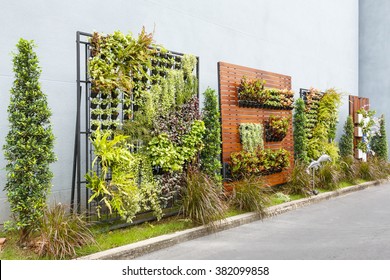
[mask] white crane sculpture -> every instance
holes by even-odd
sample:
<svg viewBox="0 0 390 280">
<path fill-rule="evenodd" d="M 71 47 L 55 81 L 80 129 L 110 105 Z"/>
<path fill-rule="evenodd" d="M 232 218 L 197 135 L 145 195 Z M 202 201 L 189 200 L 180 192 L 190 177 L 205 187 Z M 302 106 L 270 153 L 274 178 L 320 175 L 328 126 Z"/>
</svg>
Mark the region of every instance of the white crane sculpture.
<svg viewBox="0 0 390 280">
<path fill-rule="evenodd" d="M 315 191 L 315 171 L 319 169 L 321 165 L 322 162 L 331 161 L 331 157 L 329 155 L 323 154 L 315 161 L 314 159 L 307 168 L 306 171 L 309 175 L 311 170 L 312 172 L 312 191 L 314 195 L 317 195 L 319 193 L 316 189 Z"/>
</svg>

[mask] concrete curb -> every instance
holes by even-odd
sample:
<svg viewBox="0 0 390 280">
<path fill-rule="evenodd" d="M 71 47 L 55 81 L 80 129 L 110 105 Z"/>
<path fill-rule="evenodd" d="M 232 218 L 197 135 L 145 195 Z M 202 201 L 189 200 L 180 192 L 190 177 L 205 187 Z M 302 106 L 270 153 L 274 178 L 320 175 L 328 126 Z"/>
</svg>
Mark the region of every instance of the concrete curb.
<svg viewBox="0 0 390 280">
<path fill-rule="evenodd" d="M 133 259 L 146 254 L 175 245 L 176 244 L 187 241 L 232 228 L 259 220 L 260 216 L 254 212 L 250 212 L 225 219 L 216 224 L 216 226 L 212 228 L 208 226 L 201 226 L 170 234 L 159 236 L 131 244 L 115 248 L 78 258 L 76 260 L 110 260 Z M 385 180 L 377 180 L 348 187 L 306 198 L 285 203 L 267 208 L 266 211 L 267 217 L 275 216 L 298 208 L 353 192 L 365 189 L 371 186 L 375 186 L 389 181 Z"/>
</svg>

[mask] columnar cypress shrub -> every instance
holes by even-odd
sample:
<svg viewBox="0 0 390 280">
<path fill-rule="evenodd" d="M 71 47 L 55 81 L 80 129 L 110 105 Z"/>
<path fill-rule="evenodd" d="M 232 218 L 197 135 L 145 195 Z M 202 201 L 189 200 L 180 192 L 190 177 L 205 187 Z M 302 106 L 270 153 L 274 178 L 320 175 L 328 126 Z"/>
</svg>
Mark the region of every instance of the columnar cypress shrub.
<svg viewBox="0 0 390 280">
<path fill-rule="evenodd" d="M 373 136 L 371 143 L 371 147 L 372 149 L 380 159 L 387 161 L 388 159 L 388 146 L 387 142 L 386 131 L 384 115 L 382 115 L 380 121 L 380 135 L 377 135 Z"/>
<path fill-rule="evenodd" d="M 294 130 L 293 129 L 294 145 L 294 153 L 295 159 L 304 162 L 308 162 L 307 153 L 307 145 L 306 126 L 305 105 L 304 101 L 300 98 L 298 98 L 295 103 L 295 111 L 293 120 L 293 124 Z"/>
<path fill-rule="evenodd" d="M 220 115 L 216 92 L 210 88 L 206 88 L 208 89 L 204 93 L 204 97 L 203 120 L 205 125 L 206 131 L 203 139 L 204 147 L 201 153 L 201 161 L 202 169 L 210 176 L 216 180 L 216 182 L 221 182 L 222 178 L 220 173 L 221 167 L 220 157 L 221 153 L 221 138 Z"/>
<path fill-rule="evenodd" d="M 39 227 L 39 223 L 46 207 L 46 199 L 51 187 L 52 174 L 48 165 L 56 160 L 53 151 L 54 138 L 50 122 L 51 111 L 48 107 L 46 95 L 42 92 L 39 81 L 41 70 L 38 64 L 38 58 L 34 50 L 35 45 L 33 41 L 20 39 L 17 45 L 18 52 L 13 57 L 15 79 L 11 91 L 10 103 L 8 109 L 8 118 L 10 125 L 10 129 L 6 138 L 6 143 L 3 147 L 5 157 L 7 161 L 7 180 L 5 188 L 12 213 L 15 221 L 7 223 L 8 228 L 20 230 L 21 241 L 25 240 L 31 232 Z"/>
<path fill-rule="evenodd" d="M 339 143 L 340 155 L 342 157 L 352 156 L 353 154 L 353 149 L 354 131 L 354 127 L 353 123 L 352 118 L 351 116 L 348 116 L 344 126 L 344 132 L 341 138 Z"/>
</svg>

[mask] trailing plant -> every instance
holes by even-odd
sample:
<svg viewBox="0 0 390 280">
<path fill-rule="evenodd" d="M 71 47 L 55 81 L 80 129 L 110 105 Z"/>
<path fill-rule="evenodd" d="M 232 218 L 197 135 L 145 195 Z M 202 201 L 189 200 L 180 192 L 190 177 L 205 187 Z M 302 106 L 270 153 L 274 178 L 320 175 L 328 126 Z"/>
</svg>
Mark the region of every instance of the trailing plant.
<svg viewBox="0 0 390 280">
<path fill-rule="evenodd" d="M 328 154 L 332 159 L 335 163 L 339 157 L 338 148 L 334 142 L 337 122 L 338 120 L 338 109 L 341 103 L 341 96 L 338 92 L 333 89 L 328 89 L 324 94 L 319 102 L 317 121 L 313 131 L 313 136 L 308 142 L 308 157 L 312 159 L 316 159 L 323 154 Z"/>
<path fill-rule="evenodd" d="M 284 139 L 287 133 L 289 124 L 289 119 L 290 118 L 271 115 L 268 120 L 265 124 L 266 136 L 266 141 L 280 141 Z"/>
<path fill-rule="evenodd" d="M 217 220 L 224 219 L 224 214 L 227 209 L 226 205 L 221 198 L 221 194 L 220 189 L 210 177 L 196 168 L 190 168 L 187 173 L 185 183 L 185 188 L 182 199 L 182 207 L 181 209 L 184 216 L 190 219 L 197 224 L 209 225 L 213 226 Z"/>
<path fill-rule="evenodd" d="M 380 126 L 380 128 L 379 133 L 373 136 L 371 141 L 371 145 L 372 149 L 377 157 L 384 161 L 388 161 L 388 148 L 386 132 L 386 127 L 385 122 L 384 115 L 382 115 L 379 122 Z"/>
<path fill-rule="evenodd" d="M 242 146 L 244 151 L 253 152 L 257 149 L 262 149 L 264 148 L 263 137 L 263 128 L 261 124 L 249 123 L 241 123 L 239 127 L 240 138 L 241 140 Z"/>
<path fill-rule="evenodd" d="M 346 157 L 351 156 L 353 155 L 353 151 L 354 145 L 353 146 L 354 134 L 354 127 L 353 123 L 352 118 L 351 116 L 348 116 L 344 126 L 344 133 L 341 138 L 339 143 L 340 155 L 342 157 Z"/>
<path fill-rule="evenodd" d="M 270 195 L 270 190 L 266 186 L 262 178 L 257 176 L 247 176 L 234 183 L 233 191 L 229 199 L 229 203 L 234 207 L 239 210 L 254 212 L 258 214 L 262 217 L 266 216 L 265 210 L 270 201 L 269 197 Z"/>
<path fill-rule="evenodd" d="M 266 149 L 264 150 L 258 149 L 253 152 L 243 151 L 232 153 L 230 161 L 231 165 L 231 171 L 234 178 L 239 179 L 243 177 L 255 175 L 266 175 L 279 172 L 286 168 L 290 166 L 290 159 L 289 161 L 290 153 L 286 150 L 282 149 L 276 150 Z"/>
<path fill-rule="evenodd" d="M 15 78 L 11 92 L 10 103 L 8 109 L 8 118 L 10 125 L 10 129 L 6 137 L 6 142 L 3 148 L 6 161 L 7 181 L 4 189 L 7 191 L 7 195 L 14 221 L 6 223 L 6 228 L 18 230 L 21 234 L 20 239 L 21 243 L 25 242 L 31 233 L 39 228 L 41 218 L 46 207 L 46 200 L 51 188 L 51 180 L 53 176 L 48 165 L 56 160 L 53 150 L 54 138 L 50 121 L 51 114 L 46 95 L 42 92 L 39 81 L 41 70 L 38 63 L 38 57 L 34 51 L 35 43 L 21 38 L 16 46 L 18 51 L 13 58 L 13 70 L 15 74 Z"/>
<path fill-rule="evenodd" d="M 311 177 L 309 173 L 307 173 L 307 165 L 303 162 L 299 160 L 296 160 L 293 168 L 286 185 L 284 185 L 283 190 L 288 194 L 295 194 L 307 196 L 310 194 L 311 190 Z"/>
<path fill-rule="evenodd" d="M 76 249 L 95 242 L 92 232 L 89 230 L 88 225 L 85 221 L 84 217 L 76 214 L 70 214 L 64 206 L 60 204 L 54 205 L 56 206 L 45 209 L 43 216 L 40 219 L 40 227 L 38 236 L 34 241 L 36 251 L 40 257 L 47 256 L 56 259 L 63 259 L 76 256 Z"/>
<path fill-rule="evenodd" d="M 202 111 L 202 118 L 204 122 L 205 126 L 205 132 L 202 140 L 204 147 L 200 154 L 202 171 L 209 175 L 209 176 L 215 180 L 217 184 L 222 184 L 221 167 L 221 163 L 220 159 L 221 153 L 221 136 L 220 115 L 217 98 L 216 92 L 210 88 L 207 88 L 203 95 L 204 97 L 204 105 Z"/>
<path fill-rule="evenodd" d="M 303 100 L 300 98 L 295 101 L 295 110 L 293 120 L 293 128 L 294 150 L 294 155 L 295 159 L 300 161 L 304 163 L 308 163 L 307 152 L 307 141 L 306 128 L 306 124 L 305 105 Z"/>
</svg>

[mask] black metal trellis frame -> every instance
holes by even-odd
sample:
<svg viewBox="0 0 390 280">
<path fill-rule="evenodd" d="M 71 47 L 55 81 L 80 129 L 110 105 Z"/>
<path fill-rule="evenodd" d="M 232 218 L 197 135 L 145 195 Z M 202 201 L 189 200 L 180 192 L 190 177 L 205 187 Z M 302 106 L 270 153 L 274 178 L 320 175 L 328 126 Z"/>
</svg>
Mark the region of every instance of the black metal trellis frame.
<svg viewBox="0 0 390 280">
<path fill-rule="evenodd" d="M 93 151 L 91 142 L 89 138 L 91 131 L 91 122 L 90 115 L 91 107 L 90 100 L 91 82 L 88 73 L 88 60 L 91 55 L 89 38 L 93 35 L 85 32 L 77 31 L 76 34 L 76 70 L 77 80 L 76 78 L 77 93 L 76 97 L 77 103 L 76 117 L 75 134 L 73 159 L 72 178 L 71 201 L 70 206 L 72 212 L 81 213 L 83 209 L 90 215 L 91 206 L 88 202 L 90 195 L 89 190 L 86 186 L 87 182 L 84 176 L 92 166 Z M 196 57 L 197 61 L 196 70 L 196 75 L 198 82 L 198 90 L 197 94 L 199 99 L 199 57 Z M 183 53 L 168 51 L 171 55 L 183 57 Z M 82 207 L 85 202 L 85 209 Z M 169 213 L 164 215 L 169 216 Z"/>
</svg>

